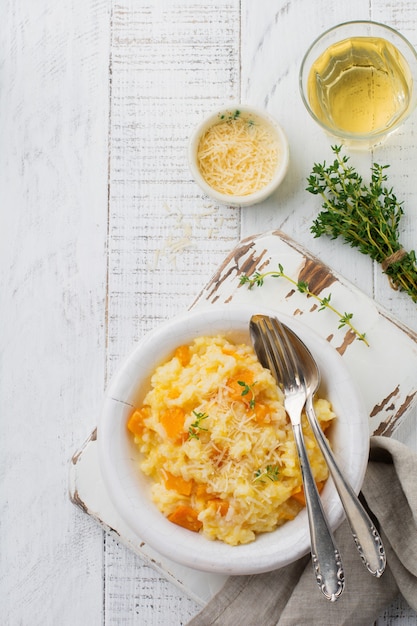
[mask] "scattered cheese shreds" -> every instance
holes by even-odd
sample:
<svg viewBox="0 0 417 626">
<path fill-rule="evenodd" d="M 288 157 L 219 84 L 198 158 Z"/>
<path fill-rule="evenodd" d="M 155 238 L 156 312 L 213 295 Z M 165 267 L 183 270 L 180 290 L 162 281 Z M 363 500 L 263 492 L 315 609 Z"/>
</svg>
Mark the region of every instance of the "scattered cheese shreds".
<svg viewBox="0 0 417 626">
<path fill-rule="evenodd" d="M 261 189 L 271 182 L 278 163 L 278 148 L 277 141 L 270 129 L 264 124 L 254 120 L 240 117 L 232 117 L 209 128 L 200 140 L 197 156 L 199 168 L 203 177 L 212 188 L 221 193 L 231 195 L 245 196 Z"/>
</svg>

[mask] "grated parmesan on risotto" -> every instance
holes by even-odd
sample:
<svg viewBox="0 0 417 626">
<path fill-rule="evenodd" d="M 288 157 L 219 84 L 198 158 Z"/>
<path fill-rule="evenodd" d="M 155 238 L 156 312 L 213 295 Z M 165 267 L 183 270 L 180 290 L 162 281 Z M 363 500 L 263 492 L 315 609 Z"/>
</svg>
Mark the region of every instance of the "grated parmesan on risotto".
<svg viewBox="0 0 417 626">
<path fill-rule="evenodd" d="M 169 360 L 156 369 L 142 407 L 133 411 L 128 423 L 128 428 L 143 456 L 140 465 L 141 470 L 152 479 L 152 498 L 159 509 L 169 520 L 190 530 L 203 533 L 208 539 L 217 539 L 232 545 L 248 543 L 256 539 L 256 534 L 271 531 L 297 515 L 304 505 L 301 475 L 291 426 L 283 405 L 283 397 L 269 370 L 261 366 L 252 348 L 243 344 L 235 345 L 222 336 L 197 338 L 188 346 L 180 346 Z M 328 478 L 328 470 L 304 415 L 303 430 L 315 480 L 320 488 Z M 317 399 L 314 408 L 324 431 L 335 416 L 327 399 Z"/>
</svg>

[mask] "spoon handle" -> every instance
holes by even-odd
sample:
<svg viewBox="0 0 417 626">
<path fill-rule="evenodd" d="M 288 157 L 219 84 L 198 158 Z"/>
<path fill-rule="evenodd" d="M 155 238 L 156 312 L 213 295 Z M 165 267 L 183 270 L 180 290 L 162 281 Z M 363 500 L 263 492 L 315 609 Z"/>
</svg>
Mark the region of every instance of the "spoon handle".
<svg viewBox="0 0 417 626">
<path fill-rule="evenodd" d="M 293 432 L 300 463 L 310 530 L 312 561 L 317 582 L 323 595 L 329 600 L 333 602 L 339 598 L 344 589 L 344 572 L 339 551 L 335 544 L 333 536 L 326 519 L 319 494 L 312 473 L 300 423 L 293 424 Z"/>
<path fill-rule="evenodd" d="M 309 394 L 306 401 L 306 412 L 311 426 L 326 462 L 344 508 L 347 520 L 350 526 L 355 543 L 364 564 L 371 574 L 379 578 L 385 570 L 386 558 L 384 547 L 380 536 L 375 526 L 350 485 L 343 476 L 339 467 L 318 423 L 314 409 L 312 395 Z"/>
</svg>

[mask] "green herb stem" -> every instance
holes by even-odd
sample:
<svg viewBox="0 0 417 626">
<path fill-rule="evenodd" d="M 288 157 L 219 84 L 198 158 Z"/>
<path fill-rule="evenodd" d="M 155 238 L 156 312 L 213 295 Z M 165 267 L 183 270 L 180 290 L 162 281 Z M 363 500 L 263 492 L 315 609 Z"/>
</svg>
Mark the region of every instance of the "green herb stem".
<svg viewBox="0 0 417 626">
<path fill-rule="evenodd" d="M 320 306 L 318 312 L 328 308 L 339 317 L 339 329 L 345 326 L 349 327 L 351 331 L 355 334 L 358 340 L 362 341 L 369 346 L 365 333 L 361 333 L 354 325 L 352 321 L 353 317 L 353 313 L 342 313 L 331 304 L 331 294 L 325 297 L 321 297 L 309 290 L 308 283 L 301 281 L 296 281 L 284 272 L 283 266 L 279 263 L 278 271 L 273 270 L 263 273 L 255 272 L 251 278 L 244 274 L 240 278 L 240 284 L 246 284 L 250 290 L 255 286 L 261 287 L 267 277 L 278 278 L 283 277 L 289 282 L 300 292 L 316 300 Z"/>
</svg>

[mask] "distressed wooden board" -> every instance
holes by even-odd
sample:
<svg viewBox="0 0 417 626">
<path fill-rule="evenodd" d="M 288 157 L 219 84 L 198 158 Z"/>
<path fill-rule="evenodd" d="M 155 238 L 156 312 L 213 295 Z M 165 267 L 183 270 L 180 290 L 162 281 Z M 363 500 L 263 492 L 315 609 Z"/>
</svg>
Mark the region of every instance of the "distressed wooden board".
<svg viewBox="0 0 417 626">
<path fill-rule="evenodd" d="M 371 431 L 390 436 L 413 408 L 417 392 L 417 382 L 413 376 L 417 366 L 417 335 L 395 320 L 365 295 L 311 255 L 294 241 L 281 232 L 274 231 L 244 240 L 230 253 L 212 279 L 200 293 L 192 306 L 197 307 L 256 302 L 261 305 L 275 308 L 284 313 L 296 316 L 330 342 L 345 360 L 363 395 L 370 417 Z M 70 494 L 72 501 L 90 515 L 106 530 L 117 535 L 120 541 L 182 589 L 202 606 L 223 584 L 225 577 L 195 571 L 172 562 L 160 555 L 127 528 L 110 501 L 100 475 L 95 432 L 73 457 L 70 476 Z M 338 320 L 332 312 L 318 310 L 317 304 L 310 298 L 296 292 L 284 278 L 270 278 L 256 291 L 240 285 L 239 277 L 243 274 L 251 275 L 256 271 L 267 271 L 278 267 L 278 263 L 282 264 L 286 272 L 294 279 L 308 282 L 312 291 L 322 297 L 330 292 L 333 305 L 344 311 L 349 308 L 362 332 L 366 332 L 370 346 L 356 340 L 351 331 L 338 328 Z"/>
<path fill-rule="evenodd" d="M 194 305 L 253 303 L 273 307 L 284 313 L 295 316 L 330 342 L 345 360 L 363 396 L 370 419 L 370 429 L 373 434 L 391 435 L 400 425 L 417 400 L 417 333 L 391 317 L 384 309 L 282 232 L 276 231 L 245 239 L 230 254 L 211 281 L 201 292 Z M 353 313 L 353 321 L 361 333 L 365 333 L 370 347 L 357 340 L 350 329 L 338 329 L 338 317 L 331 311 L 320 311 L 316 301 L 300 293 L 284 278 L 267 278 L 262 287 L 255 287 L 251 290 L 240 284 L 239 276 L 278 269 L 279 263 L 293 280 L 307 282 L 311 291 L 321 297 L 331 295 L 332 305 L 340 311 Z"/>
</svg>

